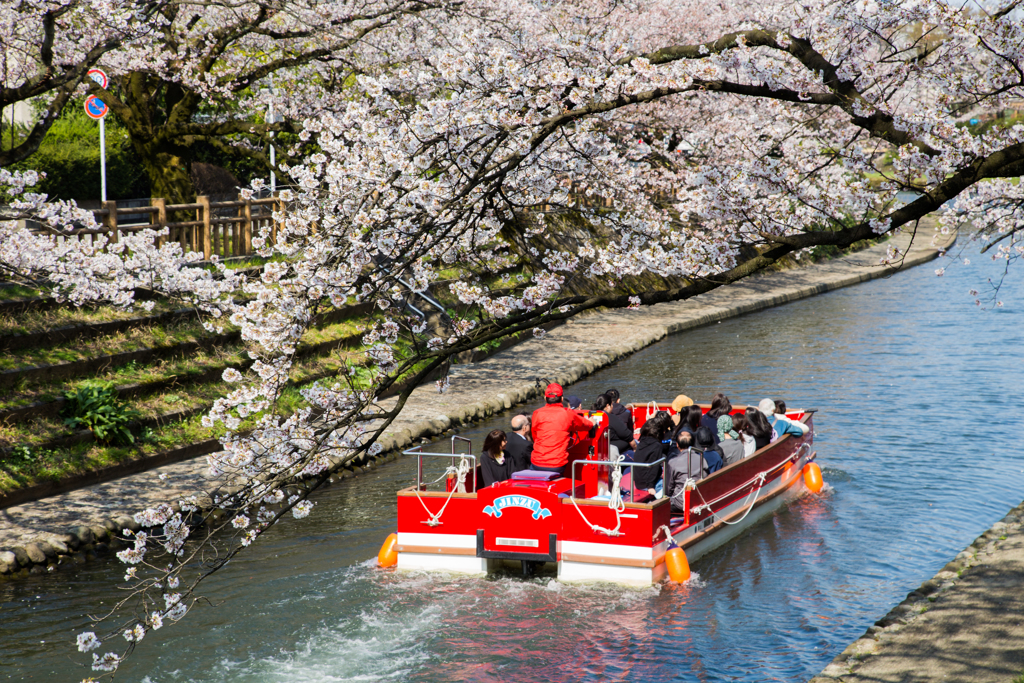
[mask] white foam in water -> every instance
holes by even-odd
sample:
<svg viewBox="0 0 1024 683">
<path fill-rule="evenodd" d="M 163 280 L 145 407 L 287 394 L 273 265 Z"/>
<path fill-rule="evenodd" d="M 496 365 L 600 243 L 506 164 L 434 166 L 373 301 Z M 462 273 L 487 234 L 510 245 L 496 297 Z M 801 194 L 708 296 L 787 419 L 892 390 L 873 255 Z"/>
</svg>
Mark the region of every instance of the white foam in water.
<svg viewBox="0 0 1024 683">
<path fill-rule="evenodd" d="M 432 605 L 411 613 L 397 613 L 386 610 L 378 612 L 364 612 L 336 626 L 322 626 L 294 651 L 277 657 L 269 657 L 252 664 L 250 670 L 243 673 L 242 677 L 285 683 L 292 681 L 313 683 L 343 681 L 372 681 L 404 678 L 413 669 L 428 662 L 430 655 L 420 643 L 442 619 L 442 611 L 439 606 Z"/>
</svg>

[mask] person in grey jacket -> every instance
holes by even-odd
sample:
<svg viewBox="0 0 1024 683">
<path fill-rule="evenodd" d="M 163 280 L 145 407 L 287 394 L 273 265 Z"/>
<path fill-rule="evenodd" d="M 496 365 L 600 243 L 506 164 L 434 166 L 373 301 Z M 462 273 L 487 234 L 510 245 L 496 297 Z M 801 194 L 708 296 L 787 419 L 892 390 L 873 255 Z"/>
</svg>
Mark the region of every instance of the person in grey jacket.
<svg viewBox="0 0 1024 683">
<path fill-rule="evenodd" d="M 720 453 L 724 461 L 724 466 L 728 466 L 743 459 L 745 454 L 743 442 L 739 438 L 739 434 L 733 430 L 733 418 L 729 415 L 723 415 L 718 418 L 717 424 L 719 443 L 716 450 Z"/>
<path fill-rule="evenodd" d="M 709 473 L 708 463 L 703 459 L 701 451 L 694 448 L 693 436 L 690 432 L 680 431 L 676 437 L 676 442 L 666 466 L 664 493 L 670 500 L 673 514 L 685 514 L 685 497 L 683 493 L 686 481 L 692 479 L 696 481 L 701 479 Z"/>
</svg>

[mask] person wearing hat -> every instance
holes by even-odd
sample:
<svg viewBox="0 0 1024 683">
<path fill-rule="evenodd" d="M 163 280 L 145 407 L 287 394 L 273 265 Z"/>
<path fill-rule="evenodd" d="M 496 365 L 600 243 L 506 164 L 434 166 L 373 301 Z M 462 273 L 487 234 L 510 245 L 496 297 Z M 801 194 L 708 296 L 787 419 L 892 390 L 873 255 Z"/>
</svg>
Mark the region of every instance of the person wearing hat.
<svg viewBox="0 0 1024 683">
<path fill-rule="evenodd" d="M 563 406 L 563 389 L 559 384 L 551 383 L 545 388 L 545 405 L 533 412 L 531 422 L 532 426 L 533 446 L 530 469 L 540 471 L 550 471 L 562 474 L 568 462 L 568 451 L 571 436 L 575 433 L 592 431 L 595 425 L 580 414 Z"/>
<path fill-rule="evenodd" d="M 769 398 L 765 398 L 760 401 L 758 405 L 758 409 L 766 418 L 769 424 L 779 438 L 786 434 L 791 434 L 798 438 L 809 432 L 809 428 L 805 423 L 792 421 L 775 413 L 776 408 L 775 401 Z"/>
<path fill-rule="evenodd" d="M 671 418 L 673 424 L 672 433 L 673 441 L 684 423 L 684 415 L 682 415 L 684 409 L 693 405 L 693 401 L 688 396 L 680 394 L 675 397 L 671 404 L 672 413 Z"/>
</svg>

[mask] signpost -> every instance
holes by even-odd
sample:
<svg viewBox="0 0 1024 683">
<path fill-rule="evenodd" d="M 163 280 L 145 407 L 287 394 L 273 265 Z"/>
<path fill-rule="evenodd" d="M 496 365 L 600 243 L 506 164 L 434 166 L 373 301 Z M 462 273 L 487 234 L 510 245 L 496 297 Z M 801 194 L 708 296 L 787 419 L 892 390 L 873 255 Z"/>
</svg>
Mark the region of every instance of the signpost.
<svg viewBox="0 0 1024 683">
<path fill-rule="evenodd" d="M 275 148 L 273 143 L 274 135 L 274 131 L 269 131 L 270 147 L 269 151 L 270 155 L 270 187 L 272 197 L 276 191 L 276 180 L 275 169 L 276 165 L 275 152 Z M 274 124 L 276 121 L 274 110 L 274 99 L 276 96 L 273 83 L 273 74 L 271 74 L 269 80 L 271 97 L 266 118 L 267 124 Z"/>
<path fill-rule="evenodd" d="M 101 168 L 101 201 L 106 202 L 107 198 L 106 185 L 105 152 L 105 128 L 104 119 L 109 110 L 108 106 L 96 96 L 90 95 L 85 101 L 85 110 L 88 116 L 99 121 L 100 164 Z M 108 77 L 102 69 L 94 68 L 87 71 L 87 76 L 106 90 L 108 83 Z"/>
</svg>

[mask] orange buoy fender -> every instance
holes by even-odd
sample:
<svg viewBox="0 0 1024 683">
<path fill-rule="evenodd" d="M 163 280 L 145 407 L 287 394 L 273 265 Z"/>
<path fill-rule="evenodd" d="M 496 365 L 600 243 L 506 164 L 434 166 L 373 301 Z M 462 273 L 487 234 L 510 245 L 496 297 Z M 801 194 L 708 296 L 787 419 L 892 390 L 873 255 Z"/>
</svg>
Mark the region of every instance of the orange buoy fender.
<svg viewBox="0 0 1024 683">
<path fill-rule="evenodd" d="M 686 555 L 684 550 L 677 545 L 674 541 L 670 541 L 669 547 L 665 557 L 665 561 L 669 576 L 671 580 L 678 583 L 682 583 L 688 580 L 691 576 L 691 572 Z"/>
<path fill-rule="evenodd" d="M 820 467 L 815 463 L 811 462 L 806 464 L 803 469 L 805 483 L 808 489 L 815 493 L 820 492 L 824 484 Z"/>
<path fill-rule="evenodd" d="M 392 533 L 387 537 L 378 554 L 378 561 L 381 567 L 386 567 L 394 566 L 398 562 L 397 541 L 397 533 Z"/>
</svg>

